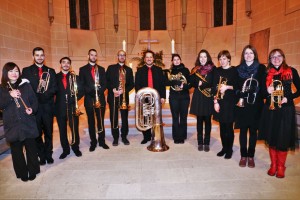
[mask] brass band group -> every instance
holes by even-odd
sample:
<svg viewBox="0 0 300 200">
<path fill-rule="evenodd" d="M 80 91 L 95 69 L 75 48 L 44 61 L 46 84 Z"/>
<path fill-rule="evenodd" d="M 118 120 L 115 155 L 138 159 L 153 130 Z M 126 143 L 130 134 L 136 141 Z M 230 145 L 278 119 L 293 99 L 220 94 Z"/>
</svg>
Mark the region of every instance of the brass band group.
<svg viewBox="0 0 300 200">
<path fill-rule="evenodd" d="M 217 56 L 220 67 L 216 67 L 208 51 L 203 48 L 198 54 L 194 66 L 190 71 L 182 62 L 180 55 L 172 54 L 172 63 L 170 69 L 164 70 L 154 64 L 154 53 L 148 49 L 143 56 L 144 65 L 138 68 L 134 78 L 132 69 L 126 65 L 126 52 L 121 50 L 116 53 L 118 62 L 105 68 L 97 64 L 97 51 L 93 49 L 88 50 L 88 63 L 80 68 L 77 76 L 71 66 L 71 59 L 67 57 L 60 58 L 61 71 L 56 74 L 55 70 L 45 65 L 45 52 L 40 46 L 33 49 L 33 65 L 23 68 L 22 74 L 19 67 L 14 62 L 8 62 L 3 66 L 0 90 L 0 108 L 3 113 L 4 128 L 6 140 L 10 143 L 13 166 L 17 177 L 23 181 L 34 180 L 40 171 L 40 165 L 53 164 L 53 119 L 56 115 L 62 152 L 58 159 L 65 159 L 70 153 L 71 149 L 77 157 L 83 156 L 79 148 L 80 140 L 78 126 L 81 113 L 77 102 L 84 97 L 85 113 L 87 117 L 90 142 L 89 152 L 93 152 L 98 145 L 104 149 L 110 148 L 105 141 L 105 131 L 104 120 L 106 101 L 109 105 L 111 129 L 113 139 L 112 146 L 119 146 L 119 136 L 124 145 L 129 145 L 128 132 L 129 93 L 134 89 L 136 93 L 136 126 L 143 134 L 142 145 L 157 139 L 158 135 L 163 139 L 161 105 L 165 103 L 166 95 L 166 86 L 170 86 L 169 104 L 172 116 L 172 137 L 175 144 L 183 144 L 187 138 L 187 120 L 188 113 L 195 115 L 197 119 L 197 146 L 199 151 L 209 152 L 211 135 L 212 119 L 219 122 L 220 135 L 222 148 L 216 155 L 229 160 L 233 155 L 234 129 L 240 129 L 239 140 L 241 158 L 239 162 L 240 167 L 255 167 L 254 155 L 257 140 L 264 140 L 269 150 L 271 165 L 266 174 L 280 178 L 285 177 L 285 164 L 288 151 L 298 147 L 294 99 L 300 96 L 300 80 L 297 70 L 287 64 L 284 52 L 280 49 L 273 49 L 269 54 L 267 66 L 259 63 L 257 50 L 252 45 L 247 45 L 242 51 L 240 63 L 237 67 L 231 65 L 231 56 L 228 50 L 221 50 Z M 152 150 L 157 151 L 168 150 L 168 145 L 155 143 Z M 194 88 L 191 101 L 190 99 L 190 88 Z M 119 127 L 119 112 L 122 124 Z M 156 149 L 155 145 L 165 145 Z M 156 131 L 161 132 L 155 136 Z"/>
</svg>

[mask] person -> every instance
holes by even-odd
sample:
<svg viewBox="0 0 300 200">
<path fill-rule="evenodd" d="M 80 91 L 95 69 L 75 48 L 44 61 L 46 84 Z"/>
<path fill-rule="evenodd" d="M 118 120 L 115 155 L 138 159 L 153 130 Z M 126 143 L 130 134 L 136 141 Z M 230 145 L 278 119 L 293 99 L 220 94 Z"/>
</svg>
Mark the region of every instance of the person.
<svg viewBox="0 0 300 200">
<path fill-rule="evenodd" d="M 80 140 L 78 128 L 79 124 L 79 115 L 82 114 L 79 109 L 76 101 L 80 99 L 83 95 L 83 91 L 77 75 L 70 69 L 71 65 L 71 59 L 68 57 L 64 57 L 60 59 L 61 70 L 62 71 L 56 74 L 57 86 L 57 91 L 55 103 L 55 113 L 57 120 L 58 128 L 59 126 L 60 141 L 63 151 L 59 158 L 59 159 L 63 159 L 67 157 L 70 153 L 70 146 L 77 157 L 82 156 L 82 152 L 79 149 Z M 67 121 L 69 124 L 70 130 L 69 130 L 71 138 L 68 141 Z M 74 98 L 76 94 L 76 99 Z"/>
<path fill-rule="evenodd" d="M 236 119 L 235 124 L 236 128 L 240 129 L 240 133 L 239 137 L 241 158 L 239 164 L 240 167 L 245 167 L 248 161 L 248 167 L 253 168 L 255 167 L 254 157 L 257 138 L 258 125 L 260 120 L 261 112 L 263 105 L 263 99 L 260 88 L 265 78 L 265 71 L 266 69 L 264 65 L 259 63 L 257 51 L 254 47 L 250 45 L 246 45 L 242 51 L 240 64 L 237 68 L 238 74 L 238 84 L 237 95 L 239 98 L 236 109 Z M 247 133 L 249 129 L 249 139 L 247 139 Z M 248 142 L 248 148 L 246 147 Z"/>
<path fill-rule="evenodd" d="M 54 96 L 57 90 L 56 85 L 56 75 L 55 70 L 51 68 L 44 65 L 45 58 L 44 49 L 40 47 L 33 48 L 33 56 L 34 64 L 28 67 L 23 68 L 22 77 L 28 79 L 32 87 L 35 92 L 38 99 L 39 104 L 38 109 L 36 116 L 37 126 L 39 131 L 39 135 L 37 138 L 37 143 L 38 153 L 40 165 L 45 165 L 47 160 L 47 164 L 52 164 L 54 161 L 52 157 L 53 151 L 53 129 L 54 107 Z M 44 135 L 44 141 L 43 138 L 43 133 Z"/>
<path fill-rule="evenodd" d="M 106 89 L 106 81 L 105 70 L 103 67 L 96 64 L 97 60 L 97 51 L 94 49 L 90 49 L 88 52 L 88 57 L 89 63 L 79 69 L 79 78 L 84 89 L 84 105 L 86 110 L 88 121 L 88 127 L 90 139 L 91 140 L 90 145 L 89 151 L 92 152 L 94 151 L 97 145 L 96 133 L 95 126 L 95 115 L 97 120 L 97 126 L 98 140 L 99 146 L 105 149 L 109 149 L 109 146 L 105 142 L 105 134 L 104 119 L 106 103 L 105 100 L 104 92 Z"/>
<path fill-rule="evenodd" d="M 166 81 L 166 86 L 170 86 L 170 93 L 169 100 L 172 117 L 172 136 L 175 144 L 183 144 L 185 139 L 187 138 L 187 121 L 188 109 L 190 101 L 189 90 L 190 86 L 189 81 L 189 73 L 190 75 L 189 69 L 185 67 L 185 65 L 181 62 L 181 58 L 179 54 L 172 54 L 172 64 L 170 70 L 170 77 Z"/>
<path fill-rule="evenodd" d="M 208 51 L 202 48 L 198 54 L 197 58 L 195 62 L 195 66 L 192 70 L 190 77 L 191 86 L 195 88 L 192 98 L 190 110 L 190 114 L 196 115 L 197 119 L 197 132 L 198 150 L 208 152 L 210 151 L 210 141 L 212 124 L 211 121 L 211 117 L 213 113 L 213 97 L 212 93 L 213 75 L 215 68 L 215 66 L 210 55 Z M 205 133 L 203 139 L 203 122 L 205 125 Z"/>
<path fill-rule="evenodd" d="M 119 134 L 119 125 L 118 114 L 120 109 L 122 126 L 121 127 L 121 135 L 122 141 L 125 145 L 129 145 L 130 143 L 127 138 L 129 129 L 128 126 L 129 97 L 129 93 L 133 88 L 134 86 L 133 73 L 132 69 L 125 64 L 126 58 L 126 52 L 120 49 L 117 54 L 118 63 L 113 65 L 108 66 L 106 73 L 107 86 L 108 92 L 108 96 L 107 101 L 109 105 L 110 111 L 110 116 L 111 128 L 113 139 L 113 146 L 118 146 Z M 125 96 L 123 95 L 125 91 Z"/>
<path fill-rule="evenodd" d="M 280 49 L 274 49 L 269 53 L 269 57 L 267 69 L 267 75 L 263 90 L 266 96 L 266 100 L 263 108 L 259 130 L 259 138 L 264 140 L 269 148 L 269 152 L 271 164 L 267 174 L 274 177 L 275 173 L 277 178 L 285 178 L 285 164 L 288 152 L 288 150 L 295 150 L 298 144 L 296 124 L 294 99 L 300 96 L 300 81 L 298 72 L 295 68 L 288 66 L 284 52 Z M 295 87 L 294 93 L 292 89 L 292 83 Z M 284 92 L 280 92 L 282 88 Z M 275 90 L 278 94 L 274 94 Z"/>
<path fill-rule="evenodd" d="M 154 52 L 150 50 L 146 50 L 144 54 L 144 58 L 145 65 L 144 65 L 137 70 L 135 77 L 135 91 L 137 92 L 141 89 L 145 87 L 150 87 L 156 89 L 160 96 L 160 101 L 162 104 L 165 102 L 166 94 L 165 81 L 165 77 L 161 68 L 155 65 L 154 64 Z M 143 139 L 140 144 L 145 144 L 149 141 L 151 140 L 151 129 L 147 129 L 149 130 L 143 131 Z"/>
<path fill-rule="evenodd" d="M 220 157 L 225 155 L 224 159 L 231 159 L 233 151 L 232 149 L 234 140 L 234 135 L 233 124 L 235 119 L 234 116 L 234 112 L 236 100 L 235 91 L 237 87 L 237 80 L 238 76 L 236 68 L 231 66 L 230 62 L 231 60 L 231 56 L 228 50 L 223 50 L 219 52 L 218 57 L 221 67 L 214 69 L 214 78 L 213 85 L 215 89 L 214 104 L 214 109 L 215 111 L 214 115 L 214 119 L 219 120 L 221 142 L 222 144 L 222 150 L 216 154 Z"/>
<path fill-rule="evenodd" d="M 16 176 L 23 181 L 34 180 L 40 171 L 39 161 L 38 158 L 35 138 L 39 135 L 36 123 L 35 114 L 38 108 L 38 101 L 34 92 L 26 79 L 21 79 L 19 66 L 12 62 L 7 62 L 2 69 L 2 75 L 0 89 L 0 108 L 3 112 L 4 133 L 6 138 L 6 141 L 10 143 L 11 152 L 13 165 Z M 23 150 L 25 147 L 26 156 L 24 155 Z"/>
</svg>

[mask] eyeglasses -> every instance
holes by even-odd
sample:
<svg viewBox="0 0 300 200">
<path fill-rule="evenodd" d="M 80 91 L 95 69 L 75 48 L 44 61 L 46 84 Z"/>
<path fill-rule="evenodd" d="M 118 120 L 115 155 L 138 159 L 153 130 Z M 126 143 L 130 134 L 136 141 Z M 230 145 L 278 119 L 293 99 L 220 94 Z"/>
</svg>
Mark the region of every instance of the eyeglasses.
<svg viewBox="0 0 300 200">
<path fill-rule="evenodd" d="M 282 57 L 282 55 L 277 55 L 279 56 L 271 56 L 271 60 L 281 59 Z"/>
<path fill-rule="evenodd" d="M 124 54 L 121 54 L 117 56 L 121 57 L 126 57 L 126 55 Z"/>
</svg>

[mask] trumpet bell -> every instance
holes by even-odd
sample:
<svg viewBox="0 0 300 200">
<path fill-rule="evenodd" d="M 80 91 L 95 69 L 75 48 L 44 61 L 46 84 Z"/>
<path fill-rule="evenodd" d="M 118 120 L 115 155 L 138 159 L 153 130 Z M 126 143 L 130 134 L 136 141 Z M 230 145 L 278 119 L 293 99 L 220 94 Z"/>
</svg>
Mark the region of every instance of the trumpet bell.
<svg viewBox="0 0 300 200">
<path fill-rule="evenodd" d="M 163 152 L 168 150 L 169 148 L 170 147 L 166 145 L 164 137 L 163 126 L 159 124 L 157 124 L 153 126 L 152 131 L 152 139 L 150 145 L 146 148 L 150 151 L 155 152 Z"/>
</svg>

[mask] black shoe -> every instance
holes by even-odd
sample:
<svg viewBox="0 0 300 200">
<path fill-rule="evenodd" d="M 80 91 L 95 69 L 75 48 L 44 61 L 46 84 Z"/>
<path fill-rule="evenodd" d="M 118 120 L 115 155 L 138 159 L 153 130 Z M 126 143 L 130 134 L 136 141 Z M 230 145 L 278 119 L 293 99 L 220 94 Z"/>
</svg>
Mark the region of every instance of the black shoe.
<svg viewBox="0 0 300 200">
<path fill-rule="evenodd" d="M 149 141 L 151 140 L 149 139 L 144 138 L 141 142 L 141 144 L 145 144 Z"/>
<path fill-rule="evenodd" d="M 95 151 L 96 146 L 92 146 L 94 145 L 90 146 L 89 151 L 91 152 Z"/>
<path fill-rule="evenodd" d="M 36 177 L 36 175 L 30 175 L 28 179 L 29 180 L 31 181 L 35 179 Z"/>
<path fill-rule="evenodd" d="M 27 182 L 28 181 L 28 177 L 24 177 L 20 179 L 24 182 Z"/>
<path fill-rule="evenodd" d="M 174 140 L 174 144 L 179 144 L 181 142 L 178 140 Z"/>
<path fill-rule="evenodd" d="M 109 146 L 104 143 L 100 145 L 99 143 L 100 148 L 101 147 L 104 149 L 109 149 Z"/>
<path fill-rule="evenodd" d="M 209 145 L 204 145 L 204 150 L 205 152 L 209 152 L 210 150 L 210 149 Z"/>
<path fill-rule="evenodd" d="M 203 145 L 201 144 L 199 145 L 198 146 L 198 151 L 203 151 Z"/>
<path fill-rule="evenodd" d="M 118 146 L 118 139 L 114 139 L 112 145 L 114 146 Z"/>
<path fill-rule="evenodd" d="M 64 152 L 60 155 L 59 159 L 63 159 L 67 157 L 70 153 L 68 152 Z"/>
<path fill-rule="evenodd" d="M 41 167 L 42 166 L 46 164 L 46 163 L 45 159 L 40 159 L 39 163 Z"/>
<path fill-rule="evenodd" d="M 226 151 L 222 149 L 221 151 L 217 153 L 217 156 L 220 157 L 224 156 L 226 153 Z"/>
<path fill-rule="evenodd" d="M 122 143 L 123 141 L 124 145 L 129 145 L 130 143 L 127 138 L 122 138 Z"/>
<path fill-rule="evenodd" d="M 77 157 L 81 157 L 82 156 L 82 152 L 80 150 L 76 150 L 75 152 L 74 150 L 74 153 Z"/>
<path fill-rule="evenodd" d="M 179 141 L 180 144 L 184 144 L 184 139 L 180 140 Z"/>
<path fill-rule="evenodd" d="M 232 151 L 227 151 L 224 158 L 227 159 L 231 159 L 233 151 L 231 150 Z"/>
<path fill-rule="evenodd" d="M 54 162 L 53 158 L 51 157 L 50 157 L 46 159 L 48 165 L 49 164 L 53 164 Z"/>
</svg>

